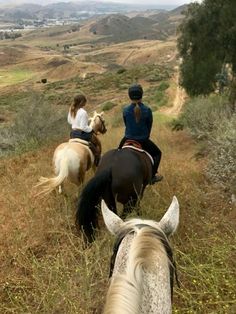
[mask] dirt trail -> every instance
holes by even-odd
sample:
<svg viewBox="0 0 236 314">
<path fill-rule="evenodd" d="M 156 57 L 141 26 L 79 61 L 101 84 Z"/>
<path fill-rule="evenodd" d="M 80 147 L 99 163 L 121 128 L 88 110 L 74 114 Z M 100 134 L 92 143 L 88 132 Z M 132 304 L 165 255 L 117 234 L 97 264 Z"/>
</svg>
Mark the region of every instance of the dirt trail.
<svg viewBox="0 0 236 314">
<path fill-rule="evenodd" d="M 181 110 L 183 105 L 186 98 L 186 94 L 183 88 L 180 87 L 179 82 L 179 71 L 177 67 L 177 72 L 175 76 L 175 80 L 176 88 L 175 96 L 173 102 L 173 106 L 169 107 L 165 107 L 160 109 L 161 112 L 165 114 L 170 115 L 175 117 L 178 116 Z"/>
</svg>

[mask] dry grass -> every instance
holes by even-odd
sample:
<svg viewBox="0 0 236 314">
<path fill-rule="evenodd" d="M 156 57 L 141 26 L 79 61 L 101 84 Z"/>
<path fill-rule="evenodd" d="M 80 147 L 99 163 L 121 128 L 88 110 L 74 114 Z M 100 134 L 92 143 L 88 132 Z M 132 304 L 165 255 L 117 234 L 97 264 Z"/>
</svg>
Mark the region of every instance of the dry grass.
<svg viewBox="0 0 236 314">
<path fill-rule="evenodd" d="M 89 248 L 84 250 L 80 239 L 74 230 L 74 217 L 79 189 L 67 182 L 64 194 L 60 196 L 55 192 L 45 199 L 34 198 L 32 188 L 39 176 L 52 174 L 51 159 L 55 147 L 44 148 L 13 159 L 2 160 L 0 171 L 1 175 L 0 182 L 2 188 L 0 192 L 2 232 L 0 236 L 1 268 L 0 313 L 101 313 L 108 282 L 109 264 L 113 239 L 104 228 L 102 223 L 96 242 Z M 142 201 L 142 216 L 159 220 L 175 194 L 179 198 L 181 209 L 180 226 L 173 240 L 181 285 L 180 290 L 175 286 L 174 313 L 235 313 L 235 282 L 233 275 L 236 266 L 233 251 L 235 247 L 235 237 L 233 215 L 233 209 L 224 196 L 210 186 L 202 174 L 203 162 L 198 162 L 193 158 L 196 148 L 194 143 L 184 132 L 172 133 L 163 123 L 153 129 L 153 138 L 164 152 L 160 172 L 166 177 L 161 184 L 148 187 Z M 102 139 L 104 152 L 118 143 L 122 133 L 121 129 L 117 128 L 108 132 Z"/>
<path fill-rule="evenodd" d="M 59 195 L 55 192 L 45 199 L 35 198 L 32 188 L 41 175 L 48 176 L 52 175 L 51 161 L 54 150 L 59 143 L 22 155 L 0 160 L 0 220 L 1 224 L 0 243 L 0 313 L 78 313 L 82 314 L 101 313 L 108 282 L 109 264 L 112 248 L 113 239 L 105 229 L 102 221 L 96 242 L 89 248 L 84 251 L 80 238 L 75 232 L 74 219 L 78 194 L 81 189 L 69 183 L 65 185 L 64 195 Z M 197 151 L 196 145 L 185 132 L 172 133 L 165 125 L 167 118 L 156 113 L 157 124 L 153 130 L 152 137 L 162 150 L 163 156 L 160 171 L 164 176 L 163 182 L 157 185 L 148 187 L 141 203 L 143 217 L 159 220 L 172 200 L 173 194 L 178 197 L 181 209 L 180 226 L 172 241 L 175 251 L 181 285 L 180 289 L 175 286 L 174 301 L 174 312 L 183 314 L 192 313 L 235 313 L 235 293 L 236 287 L 234 275 L 235 269 L 235 210 L 225 195 L 211 186 L 203 174 L 203 168 L 207 165 L 207 160 L 196 161 L 193 157 Z M 39 70 L 42 75 L 46 73 L 52 81 L 62 80 L 61 69 L 65 78 L 74 76 L 74 71 L 80 70 L 80 74 L 102 70 L 104 65 L 83 62 L 88 55 L 95 60 L 97 55 L 118 53 L 116 63 L 130 67 L 134 64 L 153 63 L 168 64 L 174 62 L 175 41 L 163 43 L 144 41 L 133 42 L 103 47 L 86 47 L 75 60 L 74 55 L 69 60 L 76 65 L 73 69 L 70 62 L 58 70 L 46 67 L 59 52 L 45 51 L 35 48 L 33 57 L 24 47 L 24 59 L 27 69 Z M 42 89 L 48 97 L 58 89 L 60 99 L 62 94 L 80 89 L 86 92 L 91 98 L 89 102 L 96 108 L 105 101 L 113 101 L 117 106 L 107 112 L 109 132 L 101 138 L 104 151 L 116 147 L 123 134 L 121 112 L 121 105 L 127 101 L 127 90 L 119 90 L 118 97 L 114 99 L 114 95 L 118 91 L 106 84 L 95 93 L 91 92 L 91 87 L 96 87 L 97 80 L 84 78 L 77 82 L 69 81 L 64 84 L 42 86 L 32 82 L 32 89 Z M 36 33 L 33 38 L 27 40 L 30 45 L 48 45 L 48 37 L 44 34 L 39 39 Z M 18 88 L 25 89 L 23 84 L 19 87 L 7 87 L 6 92 L 14 95 Z M 6 68 L 11 69 L 16 56 L 12 55 Z M 140 81 L 147 90 L 150 84 L 142 76 Z M 175 93 L 169 95 L 169 103 L 173 103 Z M 52 46 L 59 42 L 61 38 L 55 38 Z M 72 33 L 71 38 L 65 38 L 65 42 L 74 40 Z M 84 38 L 89 36 L 87 32 L 83 30 Z M 17 54 L 17 63 L 23 57 Z M 14 42 L 22 44 L 22 38 Z M 93 174 L 88 172 L 87 178 Z M 76 53 L 76 47 L 72 50 Z"/>
</svg>

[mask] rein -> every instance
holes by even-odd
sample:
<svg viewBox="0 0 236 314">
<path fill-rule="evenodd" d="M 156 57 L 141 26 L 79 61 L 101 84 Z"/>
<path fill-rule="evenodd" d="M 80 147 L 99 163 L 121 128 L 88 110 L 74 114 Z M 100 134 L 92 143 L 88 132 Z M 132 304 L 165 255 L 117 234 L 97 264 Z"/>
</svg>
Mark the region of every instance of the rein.
<svg viewBox="0 0 236 314">
<path fill-rule="evenodd" d="M 150 226 L 146 224 L 138 224 L 134 226 L 141 230 L 143 227 L 147 227 L 153 230 L 153 235 L 157 237 L 161 242 L 165 249 L 167 255 L 170 262 L 169 264 L 170 276 L 171 296 L 171 300 L 173 300 L 173 296 L 174 276 L 178 287 L 180 287 L 180 283 L 179 283 L 176 265 L 173 255 L 173 253 L 169 243 L 164 233 L 161 231 Z M 115 262 L 119 247 L 126 235 L 135 233 L 134 227 L 132 227 L 127 229 L 120 232 L 117 237 L 113 247 L 113 253 L 111 257 L 110 263 L 110 267 L 109 278 L 111 278 L 114 270 Z"/>
</svg>

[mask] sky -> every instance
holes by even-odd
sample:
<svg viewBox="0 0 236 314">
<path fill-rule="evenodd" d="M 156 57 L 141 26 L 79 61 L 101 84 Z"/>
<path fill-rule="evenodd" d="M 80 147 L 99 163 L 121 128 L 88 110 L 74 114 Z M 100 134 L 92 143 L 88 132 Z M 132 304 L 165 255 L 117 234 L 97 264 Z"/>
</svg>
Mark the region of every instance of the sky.
<svg viewBox="0 0 236 314">
<path fill-rule="evenodd" d="M 149 5 L 147 4 L 156 5 L 171 5 L 178 6 L 192 2 L 194 2 L 194 0 L 98 0 L 96 1 L 107 2 L 111 2 L 115 3 L 115 2 L 131 4 L 138 4 L 145 5 L 143 4 Z M 24 2 L 25 3 L 35 2 L 36 1 L 24 0 L 0 0 L 0 4 L 4 3 L 5 4 L 9 4 L 14 2 L 15 4 Z M 55 2 L 59 2 L 82 1 L 80 0 L 44 0 L 40 1 L 40 0 L 38 2 L 38 4 L 42 4 Z M 84 1 L 88 1 L 86 2 L 95 1 L 93 0 L 81 0 Z"/>
<path fill-rule="evenodd" d="M 142 0 L 102 0 L 100 1 L 107 2 L 117 2 L 121 3 L 136 4 L 142 4 L 142 6 L 145 2 L 145 4 L 160 5 L 174 5 L 179 6 L 181 5 L 190 3 L 196 1 L 194 0 L 144 0 L 146 1 Z"/>
</svg>

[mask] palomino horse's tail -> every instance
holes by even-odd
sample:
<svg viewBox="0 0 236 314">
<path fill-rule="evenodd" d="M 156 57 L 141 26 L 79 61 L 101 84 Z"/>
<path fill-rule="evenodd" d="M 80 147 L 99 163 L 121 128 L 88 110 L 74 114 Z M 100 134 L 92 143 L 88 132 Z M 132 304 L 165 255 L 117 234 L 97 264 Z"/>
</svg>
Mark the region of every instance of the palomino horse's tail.
<svg viewBox="0 0 236 314">
<path fill-rule="evenodd" d="M 76 214 L 76 224 L 77 228 L 81 230 L 85 236 L 87 241 L 92 242 L 94 239 L 94 229 L 98 226 L 97 221 L 98 208 L 97 207 L 102 196 L 107 187 L 111 185 L 112 178 L 111 167 L 97 174 L 91 179 L 89 181 L 84 188 L 80 195 L 78 206 Z"/>
<path fill-rule="evenodd" d="M 67 177 L 68 177 L 69 170 L 68 163 L 68 159 L 65 157 L 61 159 L 60 163 L 59 174 L 55 177 L 51 178 L 41 177 L 39 179 L 39 183 L 34 187 L 39 188 L 41 188 L 41 190 L 38 194 L 37 192 L 38 197 L 40 195 L 48 194 L 52 191 L 57 187 L 60 186 L 65 179 Z"/>
</svg>

